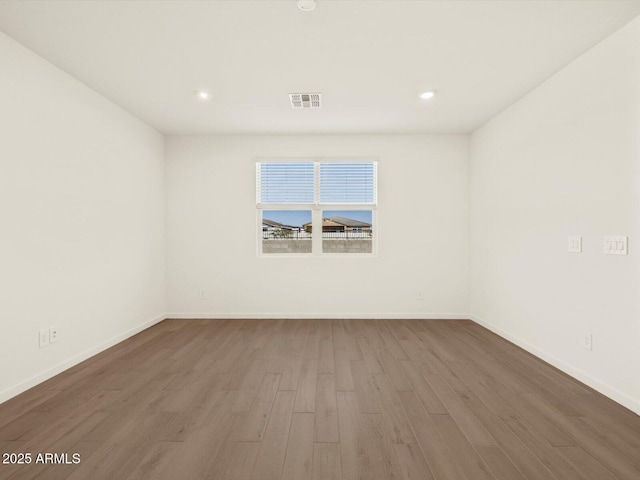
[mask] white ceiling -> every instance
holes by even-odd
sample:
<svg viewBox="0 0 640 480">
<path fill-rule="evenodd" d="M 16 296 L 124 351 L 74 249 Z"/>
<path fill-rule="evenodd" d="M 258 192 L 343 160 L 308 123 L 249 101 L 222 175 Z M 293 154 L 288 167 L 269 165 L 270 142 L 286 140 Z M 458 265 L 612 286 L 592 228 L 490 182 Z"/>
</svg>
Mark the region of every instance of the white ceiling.
<svg viewBox="0 0 640 480">
<path fill-rule="evenodd" d="M 165 134 L 249 133 L 470 132 L 640 13 L 639 0 L 501 1 L 375 1 L 319 0 L 314 12 L 298 11 L 295 0 L 175 1 L 6 1 L 0 1 L 0 29 L 15 39 Z M 318 110 L 292 110 L 287 94 L 295 92 L 323 92 L 323 107 Z M 192 93 L 199 88 L 208 88 L 214 96 L 210 102 L 199 102 Z M 419 91 L 436 88 L 438 95 L 427 103 L 417 98 Z"/>
</svg>

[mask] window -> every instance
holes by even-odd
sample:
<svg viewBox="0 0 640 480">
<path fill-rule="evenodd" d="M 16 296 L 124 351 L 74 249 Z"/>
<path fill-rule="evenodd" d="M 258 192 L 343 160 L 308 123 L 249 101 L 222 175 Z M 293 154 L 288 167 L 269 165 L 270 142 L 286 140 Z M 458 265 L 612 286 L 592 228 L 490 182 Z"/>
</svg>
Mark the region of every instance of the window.
<svg viewBox="0 0 640 480">
<path fill-rule="evenodd" d="M 312 253 L 312 236 L 311 232 L 312 210 L 262 210 L 262 241 L 262 254 L 292 253 Z"/>
<path fill-rule="evenodd" d="M 258 250 L 260 254 L 304 254 L 309 255 L 332 254 L 373 254 L 375 250 L 375 214 L 377 203 L 377 161 L 303 161 L 299 162 L 258 162 L 256 166 L 256 189 L 259 233 Z"/>
<path fill-rule="evenodd" d="M 322 253 L 373 253 L 373 240 L 372 238 L 373 210 L 322 210 Z"/>
</svg>

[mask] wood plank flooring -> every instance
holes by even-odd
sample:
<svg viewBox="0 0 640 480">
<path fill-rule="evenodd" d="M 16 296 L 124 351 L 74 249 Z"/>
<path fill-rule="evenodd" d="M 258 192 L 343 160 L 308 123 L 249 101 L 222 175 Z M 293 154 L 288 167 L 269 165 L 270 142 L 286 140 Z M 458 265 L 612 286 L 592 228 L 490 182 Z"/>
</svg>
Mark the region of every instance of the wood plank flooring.
<svg viewBox="0 0 640 480">
<path fill-rule="evenodd" d="M 471 321 L 367 320 L 280 320 L 167 320 L 106 351 L 11 400 L 0 405 L 0 453 L 79 453 L 80 464 L 0 465 L 0 479 L 98 479 L 341 480 L 640 480 L 640 417 Z"/>
</svg>

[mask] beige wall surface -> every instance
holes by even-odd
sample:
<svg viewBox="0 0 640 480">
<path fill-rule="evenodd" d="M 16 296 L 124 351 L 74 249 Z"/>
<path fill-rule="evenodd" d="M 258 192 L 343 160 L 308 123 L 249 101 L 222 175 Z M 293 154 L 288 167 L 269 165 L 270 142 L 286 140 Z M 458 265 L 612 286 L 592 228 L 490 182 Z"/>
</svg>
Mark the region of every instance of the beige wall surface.
<svg viewBox="0 0 640 480">
<path fill-rule="evenodd" d="M 467 317 L 468 310 L 468 137 L 455 135 L 351 135 L 347 136 L 235 136 L 169 137 L 167 143 L 167 275 L 168 314 L 173 316 L 344 317 L 378 316 L 383 317 Z M 377 256 L 319 257 L 281 257 L 257 256 L 255 162 L 260 159 L 322 159 L 355 157 L 378 159 L 379 203 L 377 214 Z M 425 291 L 424 300 L 417 300 L 418 290 Z"/>
<path fill-rule="evenodd" d="M 471 310 L 476 319 L 627 406 L 640 413 L 640 256 L 638 241 L 640 237 L 640 24 L 639 18 L 587 52 L 473 134 L 471 142 Z M 630 238 L 629 256 L 603 255 L 604 235 L 624 235 Z M 583 253 L 567 253 L 569 235 L 582 235 Z M 593 334 L 593 351 L 582 348 L 583 336 Z"/>
<path fill-rule="evenodd" d="M 0 32 L 0 295 L 2 336 L 0 343 L 0 402 L 51 376 L 162 318 L 164 311 L 164 191 L 163 136 Z M 38 331 L 58 326 L 58 343 L 39 349 Z"/>
</svg>

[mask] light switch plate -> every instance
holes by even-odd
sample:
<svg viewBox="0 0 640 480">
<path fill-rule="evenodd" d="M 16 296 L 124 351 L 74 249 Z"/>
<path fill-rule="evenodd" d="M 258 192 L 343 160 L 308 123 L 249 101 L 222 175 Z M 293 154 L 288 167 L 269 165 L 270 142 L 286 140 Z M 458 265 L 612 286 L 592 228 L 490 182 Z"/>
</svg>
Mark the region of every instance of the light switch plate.
<svg viewBox="0 0 640 480">
<path fill-rule="evenodd" d="M 49 345 L 49 329 L 44 329 L 39 331 L 39 347 L 42 348 Z"/>
<path fill-rule="evenodd" d="M 577 253 L 581 253 L 582 251 L 582 237 L 580 236 L 569 236 L 568 239 L 568 252 Z"/>
<path fill-rule="evenodd" d="M 624 236 L 604 236 L 604 254 L 611 255 L 627 255 L 628 250 L 627 247 L 627 241 L 628 237 Z"/>
</svg>

